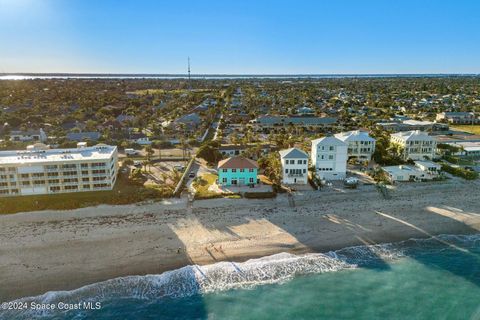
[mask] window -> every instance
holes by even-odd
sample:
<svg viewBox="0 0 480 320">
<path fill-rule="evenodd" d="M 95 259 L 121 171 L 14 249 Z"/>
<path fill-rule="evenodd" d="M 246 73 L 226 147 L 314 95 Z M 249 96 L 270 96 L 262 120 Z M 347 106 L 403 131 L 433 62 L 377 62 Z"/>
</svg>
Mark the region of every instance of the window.
<svg viewBox="0 0 480 320">
<path fill-rule="evenodd" d="M 297 160 L 297 164 L 302 164 L 303 162 L 303 160 Z"/>
<path fill-rule="evenodd" d="M 236 173 L 236 169 L 232 169 L 232 173 Z"/>
<path fill-rule="evenodd" d="M 306 173 L 306 169 L 303 169 L 303 173 Z"/>
<path fill-rule="evenodd" d="M 285 173 L 289 174 L 288 173 L 288 169 L 285 169 Z"/>
<path fill-rule="evenodd" d="M 227 182 L 227 178 L 223 178 L 222 181 L 222 183 L 226 183 Z"/>
<path fill-rule="evenodd" d="M 222 170 L 225 174 L 228 170 L 226 169 L 222 169 Z"/>
<path fill-rule="evenodd" d="M 82 178 L 82 181 L 85 182 L 89 182 L 89 178 Z"/>
<path fill-rule="evenodd" d="M 254 172 L 254 169 L 249 169 L 249 172 Z"/>
<path fill-rule="evenodd" d="M 250 183 L 254 183 L 254 178 L 250 178 L 249 181 Z"/>
<path fill-rule="evenodd" d="M 330 146 L 329 149 L 331 151 L 335 150 L 334 149 L 334 146 Z"/>
<path fill-rule="evenodd" d="M 304 159 L 303 164 L 307 164 L 307 160 L 305 160 Z"/>
<path fill-rule="evenodd" d="M 244 171 L 244 169 L 240 169 L 240 172 L 243 173 Z"/>
<path fill-rule="evenodd" d="M 329 155 L 329 160 L 333 160 L 333 155 Z"/>
</svg>

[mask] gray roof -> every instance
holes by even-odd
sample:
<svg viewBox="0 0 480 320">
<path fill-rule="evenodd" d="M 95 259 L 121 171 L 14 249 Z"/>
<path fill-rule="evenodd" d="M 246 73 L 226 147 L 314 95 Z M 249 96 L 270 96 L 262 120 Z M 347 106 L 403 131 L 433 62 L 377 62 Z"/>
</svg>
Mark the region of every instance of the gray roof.
<svg viewBox="0 0 480 320">
<path fill-rule="evenodd" d="M 338 146 L 346 146 L 347 144 L 339 139 L 333 136 L 327 136 L 318 139 L 312 140 L 312 145 L 316 145 L 315 146 L 319 145 Z"/>
<path fill-rule="evenodd" d="M 445 116 L 472 116 L 473 114 L 473 112 L 444 112 Z"/>
<path fill-rule="evenodd" d="M 67 137 L 66 135 L 67 140 L 74 141 L 78 141 L 78 142 L 86 140 L 91 140 L 95 141 L 99 139 L 101 136 L 102 135 L 98 132 L 70 132 L 72 133 L 67 133 Z"/>
<path fill-rule="evenodd" d="M 201 121 L 201 119 L 197 113 L 191 113 L 181 117 L 174 121 L 177 123 L 190 123 L 199 124 Z"/>
<path fill-rule="evenodd" d="M 320 124 L 325 125 L 332 124 L 336 123 L 337 119 L 328 117 L 306 117 L 298 116 L 300 117 L 282 116 L 261 116 L 256 119 L 257 124 L 270 125 L 281 125 L 279 124 L 287 125 L 291 123 L 293 125 L 318 125 Z"/>
<path fill-rule="evenodd" d="M 302 150 L 295 148 L 291 148 L 287 149 L 279 151 L 281 158 L 287 158 L 304 159 L 308 159 L 308 154 Z"/>
</svg>

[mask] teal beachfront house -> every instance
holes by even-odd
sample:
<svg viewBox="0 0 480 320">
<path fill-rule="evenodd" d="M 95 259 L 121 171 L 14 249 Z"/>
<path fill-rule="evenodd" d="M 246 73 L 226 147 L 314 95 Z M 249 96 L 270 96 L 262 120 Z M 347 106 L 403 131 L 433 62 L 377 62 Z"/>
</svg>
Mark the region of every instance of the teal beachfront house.
<svg viewBox="0 0 480 320">
<path fill-rule="evenodd" d="M 219 161 L 218 166 L 218 184 L 223 186 L 248 185 L 253 185 L 258 183 L 257 172 L 258 174 L 258 165 L 256 161 L 242 157 L 238 156 L 239 157 L 232 157 Z"/>
</svg>

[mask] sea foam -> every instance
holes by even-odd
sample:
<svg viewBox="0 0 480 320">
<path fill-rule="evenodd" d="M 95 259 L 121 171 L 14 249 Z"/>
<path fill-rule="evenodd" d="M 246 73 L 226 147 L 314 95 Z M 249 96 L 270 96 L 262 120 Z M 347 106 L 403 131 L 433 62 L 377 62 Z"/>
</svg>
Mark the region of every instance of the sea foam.
<svg viewBox="0 0 480 320">
<path fill-rule="evenodd" d="M 281 283 L 299 275 L 340 271 L 346 269 L 353 269 L 378 262 L 385 263 L 410 255 L 414 250 L 442 250 L 447 246 L 459 246 L 464 247 L 480 244 L 480 234 L 467 236 L 459 235 L 443 235 L 428 239 L 411 239 L 403 242 L 364 246 L 355 246 L 325 253 L 314 253 L 302 255 L 295 255 L 287 253 L 282 253 L 238 263 L 232 262 L 221 262 L 206 266 L 191 265 L 157 275 L 133 276 L 121 277 L 89 285 L 70 291 L 60 291 L 48 292 L 39 296 L 19 299 L 15 302 L 54 304 L 61 302 L 77 303 L 89 301 L 107 303 L 112 300 L 131 299 L 149 300 L 153 301 L 166 298 L 180 298 L 195 295 L 234 289 L 246 289 L 265 284 Z M 58 310 L 52 311 L 48 310 L 36 311 L 29 310 L 21 311 L 0 311 L 0 319 L 29 319 L 44 316 L 51 316 L 60 315 Z"/>
</svg>

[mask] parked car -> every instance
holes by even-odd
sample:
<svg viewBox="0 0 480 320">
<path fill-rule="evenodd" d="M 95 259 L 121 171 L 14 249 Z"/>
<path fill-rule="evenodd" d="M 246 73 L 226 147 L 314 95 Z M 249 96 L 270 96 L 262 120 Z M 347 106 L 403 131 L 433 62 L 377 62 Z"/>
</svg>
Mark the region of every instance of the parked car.
<svg viewBox="0 0 480 320">
<path fill-rule="evenodd" d="M 191 171 L 190 170 L 189 177 L 190 178 L 194 178 L 196 176 L 195 172 Z"/>
<path fill-rule="evenodd" d="M 181 165 L 176 165 L 175 164 L 174 169 L 180 172 L 183 172 L 185 170 L 185 166 Z"/>
<path fill-rule="evenodd" d="M 127 148 L 125 149 L 125 153 L 127 156 L 131 156 L 138 155 L 139 153 L 139 151 L 137 150 L 135 150 L 131 148 Z"/>
<path fill-rule="evenodd" d="M 138 168 L 142 167 L 142 162 L 140 161 L 134 161 L 134 166 Z"/>
</svg>

